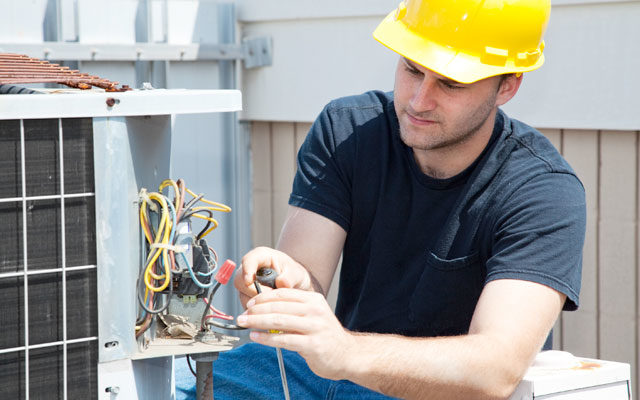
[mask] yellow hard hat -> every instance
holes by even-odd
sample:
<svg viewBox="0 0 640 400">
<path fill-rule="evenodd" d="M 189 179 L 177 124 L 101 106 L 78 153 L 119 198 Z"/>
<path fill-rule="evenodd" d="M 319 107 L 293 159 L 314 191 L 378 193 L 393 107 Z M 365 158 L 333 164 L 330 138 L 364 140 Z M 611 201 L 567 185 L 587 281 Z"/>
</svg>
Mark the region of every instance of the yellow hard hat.
<svg viewBox="0 0 640 400">
<path fill-rule="evenodd" d="M 544 62 L 543 50 L 544 46 L 543 36 L 547 26 L 550 12 L 550 0 L 405 0 L 381 22 L 373 34 L 374 38 L 397 53 L 437 73 L 462 83 L 471 83 L 484 78 L 507 73 L 521 73 L 539 68 Z"/>
</svg>

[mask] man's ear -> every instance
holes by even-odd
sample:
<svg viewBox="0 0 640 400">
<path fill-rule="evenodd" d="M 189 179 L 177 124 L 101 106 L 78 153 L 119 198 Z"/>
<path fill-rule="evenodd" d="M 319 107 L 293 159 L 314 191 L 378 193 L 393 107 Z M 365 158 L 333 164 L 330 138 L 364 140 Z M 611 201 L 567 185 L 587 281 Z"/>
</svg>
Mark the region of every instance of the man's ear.
<svg viewBox="0 0 640 400">
<path fill-rule="evenodd" d="M 523 74 L 519 74 L 511 73 L 513 74 L 508 74 L 502 77 L 496 98 L 496 105 L 500 106 L 508 102 L 517 92 L 521 84 L 523 78 Z"/>
</svg>

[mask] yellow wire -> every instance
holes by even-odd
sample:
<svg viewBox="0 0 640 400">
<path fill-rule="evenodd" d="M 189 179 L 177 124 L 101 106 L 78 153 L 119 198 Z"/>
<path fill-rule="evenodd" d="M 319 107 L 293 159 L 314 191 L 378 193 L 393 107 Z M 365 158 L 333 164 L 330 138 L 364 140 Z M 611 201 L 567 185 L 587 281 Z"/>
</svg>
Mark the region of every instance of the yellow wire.
<svg viewBox="0 0 640 400">
<path fill-rule="evenodd" d="M 159 189 L 160 194 L 164 188 L 168 186 L 172 186 L 174 190 L 175 198 L 175 209 L 177 214 L 179 211 L 180 192 L 178 186 L 176 182 L 170 179 L 166 179 L 160 184 Z"/>
<path fill-rule="evenodd" d="M 214 202 L 203 198 L 199 200 L 215 207 L 210 208 L 215 211 L 227 212 L 231 212 L 232 211 L 230 207 L 221 203 Z M 196 197 L 198 196 L 193 192 L 187 188 L 186 190 L 191 196 Z"/>
<path fill-rule="evenodd" d="M 147 198 L 142 201 L 139 214 L 141 224 L 147 241 L 151 244 L 169 244 L 170 233 L 172 229 L 172 225 L 167 204 L 165 198 L 161 193 L 164 188 L 171 186 L 175 193 L 176 213 L 178 213 L 180 190 L 176 182 L 170 179 L 165 179 L 159 186 L 159 193 L 149 193 Z M 145 293 L 145 302 L 148 297 L 149 291 L 158 292 L 165 290 L 171 282 L 171 275 L 170 266 L 167 248 L 153 248 L 148 255 L 144 273 Z M 213 218 L 198 214 L 197 211 L 208 210 L 213 211 L 230 212 L 231 208 L 223 204 L 201 198 L 198 200 L 210 205 L 206 206 L 194 207 L 194 217 L 209 221 L 212 225 L 208 230 L 203 233 L 202 237 L 207 235 L 219 226 L 218 221 Z M 147 208 L 153 207 L 153 203 L 147 200 L 155 200 L 161 205 L 160 220 L 155 238 L 151 238 L 152 232 L 144 227 L 150 226 Z M 153 267 L 157 262 L 161 255 L 164 262 L 164 273 L 160 274 L 153 273 Z M 151 280 L 164 280 L 161 286 L 154 286 Z M 185 188 L 188 193 L 195 198 L 197 195 L 189 189 Z"/>
<path fill-rule="evenodd" d="M 199 206 L 197 207 L 193 207 L 192 210 L 194 211 L 203 210 L 220 211 L 220 210 L 215 207 L 207 206 Z"/>
<path fill-rule="evenodd" d="M 159 243 L 161 239 L 160 235 L 163 234 L 163 229 L 167 221 L 168 214 L 168 210 L 164 198 L 156 193 L 149 193 L 149 199 L 154 198 L 159 201 L 162 206 L 162 210 L 160 224 L 156 235 L 156 239 L 152 240 L 150 236 L 150 232 L 145 231 L 145 235 L 149 243 Z M 147 203 L 146 198 L 141 205 L 141 222 L 145 224 L 148 220 L 146 213 Z M 156 248 L 153 256 L 153 260 L 150 262 L 152 264 L 158 257 L 160 253 L 160 249 Z M 148 257 L 148 261 L 151 257 L 151 253 Z"/>
<path fill-rule="evenodd" d="M 146 229 L 145 228 L 145 224 L 147 220 L 146 213 L 146 200 L 144 200 L 141 205 L 139 214 L 141 225 L 142 225 L 144 234 L 148 242 L 151 243 L 152 241 L 150 234 L 150 232 Z"/>
<path fill-rule="evenodd" d="M 200 237 L 204 237 L 210 233 L 212 231 L 218 227 L 218 221 L 213 218 L 208 217 L 198 214 L 194 213 L 192 216 L 209 221 L 212 223 L 212 227 L 203 233 Z"/>
<path fill-rule="evenodd" d="M 156 292 L 162 291 L 169 285 L 171 276 L 170 271 L 170 265 L 168 255 L 168 249 L 155 248 L 155 252 L 149 254 L 148 260 L 144 274 L 144 282 L 147 289 Z M 169 211 L 164 197 L 157 193 L 149 193 L 149 199 L 158 201 L 162 207 L 160 222 L 153 244 L 161 243 L 164 244 L 169 244 L 169 239 L 172 226 L 172 223 L 169 219 Z M 164 274 L 155 274 L 152 270 L 153 266 L 157 261 L 161 254 L 164 262 Z M 147 220 L 146 212 L 147 202 L 145 198 L 141 207 L 145 209 L 141 214 L 144 218 L 143 223 Z M 159 280 L 164 279 L 163 285 L 157 287 L 153 286 L 151 279 Z"/>
</svg>

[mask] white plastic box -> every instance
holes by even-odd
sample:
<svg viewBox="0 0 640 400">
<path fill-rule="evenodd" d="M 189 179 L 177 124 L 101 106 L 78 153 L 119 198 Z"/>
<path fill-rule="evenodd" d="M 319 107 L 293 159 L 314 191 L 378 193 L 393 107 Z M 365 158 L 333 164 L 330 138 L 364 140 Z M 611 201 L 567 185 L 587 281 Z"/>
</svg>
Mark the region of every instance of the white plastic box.
<svg viewBox="0 0 640 400">
<path fill-rule="evenodd" d="M 540 353 L 520 384 L 509 400 L 517 400 L 549 399 L 558 400 L 631 400 L 630 365 L 623 363 L 575 357 L 569 353 L 557 351 L 548 351 Z"/>
</svg>

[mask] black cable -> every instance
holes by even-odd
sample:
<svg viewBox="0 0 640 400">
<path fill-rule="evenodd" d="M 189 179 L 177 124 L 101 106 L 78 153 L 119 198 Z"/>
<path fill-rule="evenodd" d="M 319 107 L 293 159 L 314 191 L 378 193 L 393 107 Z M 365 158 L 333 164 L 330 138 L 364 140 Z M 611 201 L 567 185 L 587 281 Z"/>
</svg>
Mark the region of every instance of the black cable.
<svg viewBox="0 0 640 400">
<path fill-rule="evenodd" d="M 202 194 L 200 194 L 187 203 L 183 208 L 183 214 L 181 218 L 181 221 L 183 217 L 184 219 L 184 214 L 186 214 L 196 203 L 202 199 L 204 195 Z"/>
<path fill-rule="evenodd" d="M 0 94 L 34 94 L 38 93 L 37 91 L 23 87 L 5 84 L 0 84 Z"/>
<path fill-rule="evenodd" d="M 229 324 L 221 323 L 217 321 L 213 320 L 206 321 L 207 326 L 208 325 L 212 325 L 220 328 L 232 330 L 244 330 L 248 328 L 238 326 L 233 324 Z"/>
<path fill-rule="evenodd" d="M 211 224 L 211 221 L 207 220 L 207 222 L 204 228 L 200 231 L 196 237 L 196 239 L 200 240 L 201 239 L 203 238 L 203 234 L 207 231 Z M 201 210 L 208 212 L 210 216 L 210 218 L 213 218 L 212 213 L 211 211 L 207 210 Z"/>
<path fill-rule="evenodd" d="M 209 305 L 212 304 L 213 299 L 214 295 L 218 289 L 222 285 L 218 281 L 212 289 L 208 299 L 208 303 L 202 316 L 201 321 L 201 330 L 206 330 L 205 325 L 211 325 L 215 326 L 219 328 L 233 330 L 244 330 L 248 328 L 238 326 L 233 324 L 229 324 L 223 323 L 213 320 L 206 320 L 205 318 L 209 311 Z"/>
<path fill-rule="evenodd" d="M 193 368 L 191 364 L 190 356 L 188 353 L 186 356 L 188 366 L 192 374 L 196 377 L 197 377 L 196 373 Z"/>
<path fill-rule="evenodd" d="M 135 324 L 139 326 L 140 325 L 142 325 L 145 321 L 146 317 L 145 315 L 145 318 L 137 319 L 135 323 Z"/>
<path fill-rule="evenodd" d="M 181 220 L 185 218 L 188 218 L 195 214 L 199 214 L 197 213 L 203 212 L 207 213 L 210 218 L 213 218 L 213 214 L 211 210 L 209 210 L 203 209 L 205 210 L 190 211 L 192 212 L 185 213 L 181 216 Z M 210 227 L 211 223 L 211 221 L 207 220 L 207 223 L 203 229 L 196 235 L 196 239 L 201 239 L 201 235 Z"/>
<path fill-rule="evenodd" d="M 208 297 L 208 303 L 207 303 L 204 311 L 201 318 L 201 329 L 204 330 L 205 328 L 205 319 L 207 314 L 208 314 L 211 303 L 212 305 L 213 297 L 214 295 L 221 285 L 220 281 L 216 283 L 212 289 Z"/>
</svg>

